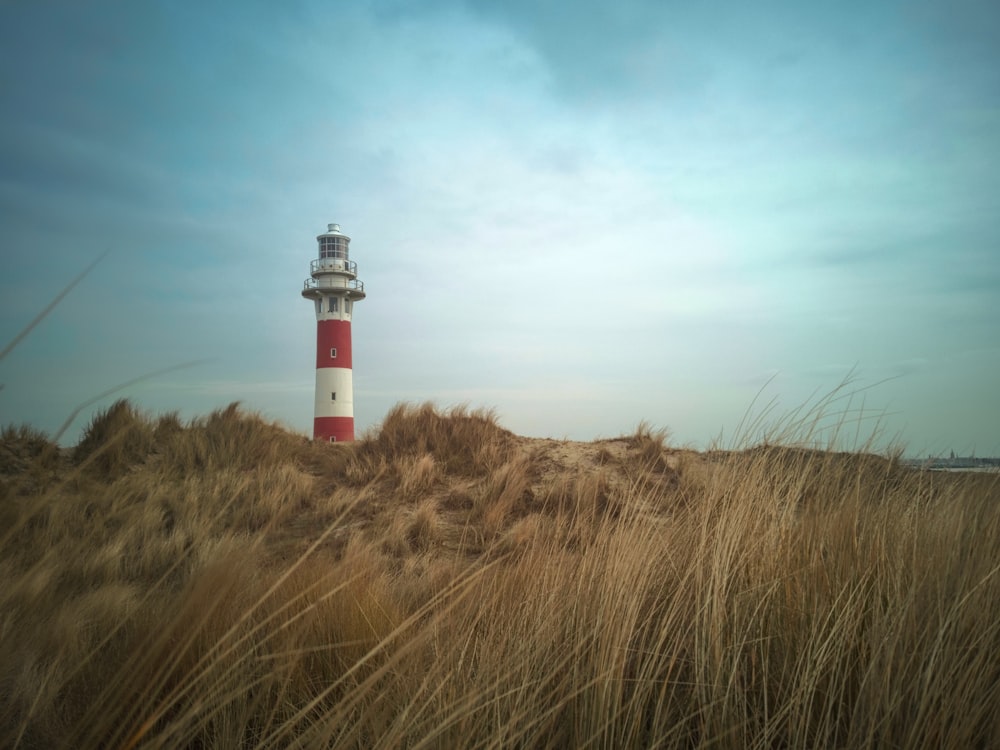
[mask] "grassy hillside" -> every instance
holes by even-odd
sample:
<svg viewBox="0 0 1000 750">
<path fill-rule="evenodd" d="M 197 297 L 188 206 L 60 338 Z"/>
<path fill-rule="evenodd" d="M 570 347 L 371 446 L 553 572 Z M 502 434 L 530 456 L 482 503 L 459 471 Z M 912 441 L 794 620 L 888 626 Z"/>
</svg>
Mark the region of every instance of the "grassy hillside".
<svg viewBox="0 0 1000 750">
<path fill-rule="evenodd" d="M 937 474 L 906 469 L 890 458 L 767 445 L 703 454 L 670 448 L 663 434 L 642 427 L 632 436 L 586 443 L 525 439 L 500 428 L 490 413 L 398 406 L 378 430 L 352 444 L 315 444 L 233 406 L 187 424 L 172 415 L 148 417 L 123 400 L 95 418 L 74 450 L 62 451 L 30 428 L 6 428 L 0 443 L 0 745 L 31 748 L 456 747 L 1000 747 L 1000 487 L 995 474 Z"/>
</svg>

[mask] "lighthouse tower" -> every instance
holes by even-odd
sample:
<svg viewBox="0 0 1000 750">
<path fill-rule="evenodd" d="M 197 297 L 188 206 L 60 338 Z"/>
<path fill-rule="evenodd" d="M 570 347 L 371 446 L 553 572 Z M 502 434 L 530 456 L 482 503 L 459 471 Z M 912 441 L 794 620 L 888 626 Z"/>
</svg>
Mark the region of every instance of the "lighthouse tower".
<svg viewBox="0 0 1000 750">
<path fill-rule="evenodd" d="M 314 302 L 317 322 L 316 379 L 313 436 L 315 440 L 334 441 L 354 440 L 351 325 L 354 302 L 365 298 L 364 285 L 357 278 L 357 264 L 349 259 L 350 238 L 342 233 L 338 224 L 328 224 L 328 231 L 318 236 L 318 258 L 310 261 L 311 278 L 305 280 L 302 296 Z"/>
</svg>

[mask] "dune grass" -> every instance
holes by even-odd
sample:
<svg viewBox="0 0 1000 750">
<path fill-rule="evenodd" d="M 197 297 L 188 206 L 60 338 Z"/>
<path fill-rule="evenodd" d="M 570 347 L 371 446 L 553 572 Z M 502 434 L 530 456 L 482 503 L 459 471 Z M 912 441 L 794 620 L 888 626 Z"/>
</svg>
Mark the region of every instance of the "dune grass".
<svg viewBox="0 0 1000 750">
<path fill-rule="evenodd" d="M 633 435 L 584 445 L 577 459 L 558 459 L 562 443 L 521 439 L 499 426 L 492 412 L 400 405 L 376 429 L 351 444 L 316 444 L 232 406 L 192 421 L 148 414 L 121 400 L 94 418 L 75 449 L 63 451 L 29 427 L 7 427 L 0 444 L 0 745 L 29 748 L 595 747 L 991 747 L 1000 742 L 1000 488 L 995 474 L 937 474 L 903 468 L 893 457 L 800 448 L 791 439 L 702 454 L 670 447 L 667 434 L 642 424 Z"/>
</svg>

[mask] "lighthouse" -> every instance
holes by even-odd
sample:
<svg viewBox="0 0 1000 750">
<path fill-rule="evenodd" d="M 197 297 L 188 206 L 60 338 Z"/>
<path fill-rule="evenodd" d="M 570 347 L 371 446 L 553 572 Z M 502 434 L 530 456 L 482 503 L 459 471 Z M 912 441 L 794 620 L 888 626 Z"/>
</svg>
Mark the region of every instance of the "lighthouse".
<svg viewBox="0 0 1000 750">
<path fill-rule="evenodd" d="M 351 319 L 355 302 L 365 298 L 364 285 L 357 278 L 357 264 L 349 258 L 350 237 L 342 233 L 338 224 L 328 224 L 328 231 L 317 236 L 318 257 L 310 262 L 310 278 L 305 280 L 302 296 L 313 301 L 317 320 L 316 377 L 313 439 L 333 442 L 354 440 Z"/>
</svg>

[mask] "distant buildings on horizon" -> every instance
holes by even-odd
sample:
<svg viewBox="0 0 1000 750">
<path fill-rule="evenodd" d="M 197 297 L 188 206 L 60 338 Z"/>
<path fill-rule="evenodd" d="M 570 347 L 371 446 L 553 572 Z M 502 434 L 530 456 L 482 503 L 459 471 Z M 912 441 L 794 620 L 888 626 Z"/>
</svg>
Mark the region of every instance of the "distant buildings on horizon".
<svg viewBox="0 0 1000 750">
<path fill-rule="evenodd" d="M 985 457 L 985 458 L 972 456 L 968 457 L 960 457 L 951 452 L 948 457 L 930 456 L 924 459 L 920 458 L 903 459 L 904 465 L 914 468 L 937 470 L 979 470 L 1000 469 L 1000 458 Z"/>
</svg>

